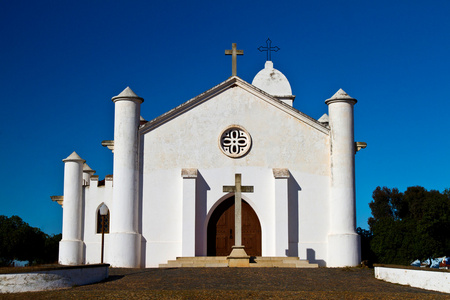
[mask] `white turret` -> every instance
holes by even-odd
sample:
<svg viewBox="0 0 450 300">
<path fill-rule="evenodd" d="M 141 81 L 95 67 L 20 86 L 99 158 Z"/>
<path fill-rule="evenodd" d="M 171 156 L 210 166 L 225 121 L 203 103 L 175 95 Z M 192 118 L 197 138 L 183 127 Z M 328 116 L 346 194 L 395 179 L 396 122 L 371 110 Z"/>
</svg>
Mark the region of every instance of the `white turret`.
<svg viewBox="0 0 450 300">
<path fill-rule="evenodd" d="M 357 266 L 360 262 L 360 240 L 358 235 L 355 230 L 356 223 L 355 216 L 355 157 L 354 126 L 353 107 L 357 100 L 351 97 L 341 89 L 324 102 L 328 105 L 329 113 L 329 124 L 331 131 L 331 178 L 330 209 L 330 224 L 327 266 L 332 267 Z"/>
<path fill-rule="evenodd" d="M 91 176 L 95 174 L 95 170 L 92 170 L 87 163 L 84 163 L 83 168 L 83 185 L 85 186 L 89 186 L 90 184 L 90 180 Z"/>
<path fill-rule="evenodd" d="M 70 156 L 63 160 L 65 164 L 64 173 L 64 189 L 63 212 L 63 224 L 62 239 L 60 242 L 59 259 L 59 263 L 65 265 L 76 265 L 84 263 L 83 250 L 83 243 L 81 234 L 82 216 L 82 204 L 83 164 L 86 162 L 74 151 Z"/>
<path fill-rule="evenodd" d="M 110 238 L 111 244 L 108 248 L 110 254 L 108 263 L 115 267 L 122 267 L 135 268 L 140 267 L 141 234 L 138 231 L 137 183 L 138 179 L 137 173 L 138 149 L 138 130 L 140 119 L 140 105 L 144 100 L 139 97 L 128 87 L 121 93 L 111 99 L 115 104 L 114 145 L 114 159 L 113 202 L 111 212 L 111 231 Z"/>
</svg>

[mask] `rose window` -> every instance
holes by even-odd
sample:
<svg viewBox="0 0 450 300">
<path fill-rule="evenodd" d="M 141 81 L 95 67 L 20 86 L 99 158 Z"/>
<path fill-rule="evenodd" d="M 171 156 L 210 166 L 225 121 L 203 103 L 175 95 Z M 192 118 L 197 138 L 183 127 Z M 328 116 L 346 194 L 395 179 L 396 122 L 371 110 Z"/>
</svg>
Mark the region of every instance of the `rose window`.
<svg viewBox="0 0 450 300">
<path fill-rule="evenodd" d="M 222 152 L 228 156 L 233 157 L 240 157 L 244 155 L 249 151 L 251 144 L 251 138 L 247 131 L 243 127 L 236 125 L 232 125 L 234 126 L 229 127 L 223 131 L 220 138 L 219 145 Z"/>
</svg>

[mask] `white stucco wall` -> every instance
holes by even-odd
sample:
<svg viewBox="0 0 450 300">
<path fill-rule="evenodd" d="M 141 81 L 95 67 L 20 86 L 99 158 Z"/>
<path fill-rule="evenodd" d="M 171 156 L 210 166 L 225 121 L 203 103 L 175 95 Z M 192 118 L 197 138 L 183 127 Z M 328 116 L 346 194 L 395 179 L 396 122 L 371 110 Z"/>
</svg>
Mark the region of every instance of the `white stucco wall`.
<svg viewBox="0 0 450 300">
<path fill-rule="evenodd" d="M 379 267 L 375 266 L 375 278 L 383 280 L 388 282 L 401 284 L 424 289 L 442 292 L 446 293 L 450 293 L 450 272 L 446 270 L 438 270 L 422 269 L 418 270 L 410 269 L 383 267 Z"/>
<path fill-rule="evenodd" d="M 242 185 L 254 185 L 254 193 L 244 193 L 244 198 L 254 209 L 261 223 L 262 233 L 262 255 L 267 256 L 275 256 L 275 223 L 274 204 L 275 182 L 272 168 L 286 168 L 290 171 L 289 186 L 289 255 L 307 258 L 324 266 L 327 255 L 327 236 L 329 228 L 329 192 L 330 180 L 329 135 L 312 127 L 304 122 L 239 87 L 234 87 L 223 92 L 154 129 L 144 132 L 141 138 L 141 147 L 143 151 L 140 157 L 142 172 L 140 183 L 142 187 L 142 223 L 141 228 L 144 241 L 142 247 L 145 254 L 145 266 L 152 267 L 181 255 L 182 223 L 182 185 L 181 169 L 186 168 L 198 169 L 196 209 L 197 216 L 196 235 L 196 255 L 206 255 L 206 226 L 213 208 L 218 205 L 218 201 L 227 198 L 222 191 L 223 185 L 234 185 L 234 173 L 242 173 Z M 251 150 L 245 157 L 234 159 L 226 156 L 219 150 L 218 139 L 223 129 L 234 124 L 242 126 L 250 133 L 253 143 Z"/>
<path fill-rule="evenodd" d="M 100 206 L 105 203 L 110 210 L 112 206 L 112 195 L 113 191 L 112 180 L 105 180 L 105 185 L 101 186 L 98 186 L 98 178 L 91 178 L 90 185 L 84 187 L 84 210 L 83 231 L 85 247 L 85 264 L 91 264 L 100 263 L 101 259 L 101 233 L 97 233 L 97 213 Z M 105 234 L 105 243 L 104 262 L 108 263 L 110 245 L 109 240 L 109 234 Z"/>
</svg>

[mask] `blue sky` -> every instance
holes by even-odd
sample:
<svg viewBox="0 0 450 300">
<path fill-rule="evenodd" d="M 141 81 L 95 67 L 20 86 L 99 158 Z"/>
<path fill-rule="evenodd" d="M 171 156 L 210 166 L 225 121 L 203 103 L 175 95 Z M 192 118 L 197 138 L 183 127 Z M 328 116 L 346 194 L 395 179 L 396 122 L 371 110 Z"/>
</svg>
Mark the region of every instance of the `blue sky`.
<svg viewBox="0 0 450 300">
<path fill-rule="evenodd" d="M 286 75 L 296 96 L 294 107 L 316 119 L 328 111 L 324 101 L 341 88 L 358 100 L 355 109 L 355 140 L 368 142 L 368 147 L 356 155 L 357 225 L 366 228 L 372 192 L 378 186 L 398 187 L 402 191 L 408 186 L 421 185 L 428 189 L 442 190 L 450 186 L 450 168 L 448 128 L 450 51 L 450 1 L 363 1 L 173 1 L 0 1 L 0 86 L 1 90 L 0 129 L 2 167 L 0 171 L 0 215 L 18 215 L 31 225 L 40 228 L 51 235 L 62 231 L 62 208 L 50 200 L 50 195 L 63 195 L 63 159 L 75 151 L 102 177 L 112 173 L 112 153 L 101 145 L 102 140 L 113 139 L 113 104 L 110 99 L 128 86 L 145 99 L 141 115 L 148 120 L 154 118 L 227 79 L 231 72 L 231 58 L 223 54 L 234 42 L 245 54 L 238 57 L 238 75 L 249 83 L 264 64 L 266 55 L 256 50 L 269 38 L 282 49 L 271 56 L 275 67 Z"/>
</svg>

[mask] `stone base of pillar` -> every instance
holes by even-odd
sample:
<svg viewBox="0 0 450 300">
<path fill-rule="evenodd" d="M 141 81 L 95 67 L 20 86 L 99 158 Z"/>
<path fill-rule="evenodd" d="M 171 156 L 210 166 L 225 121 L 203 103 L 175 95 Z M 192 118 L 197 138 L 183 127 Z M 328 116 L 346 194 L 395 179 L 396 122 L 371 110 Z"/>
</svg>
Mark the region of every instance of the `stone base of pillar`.
<svg viewBox="0 0 450 300">
<path fill-rule="evenodd" d="M 83 249 L 84 245 L 83 241 L 79 240 L 61 240 L 59 244 L 59 264 L 64 265 L 78 265 L 83 264 Z"/>
<path fill-rule="evenodd" d="M 229 267 L 249 267 L 250 260 L 250 256 L 248 256 L 244 249 L 246 247 L 242 246 L 232 246 L 232 251 L 228 257 L 227 258 Z"/>
<path fill-rule="evenodd" d="M 347 234 L 330 234 L 328 237 L 328 256 L 327 267 L 352 267 L 360 265 L 361 261 L 360 250 L 360 236 L 355 233 L 349 233 Z"/>
<path fill-rule="evenodd" d="M 105 243 L 105 253 L 108 253 L 108 261 L 105 263 L 109 263 L 112 267 L 127 268 L 140 268 L 141 246 L 141 234 L 135 233 L 111 233 L 109 237 L 109 245 Z"/>
</svg>

